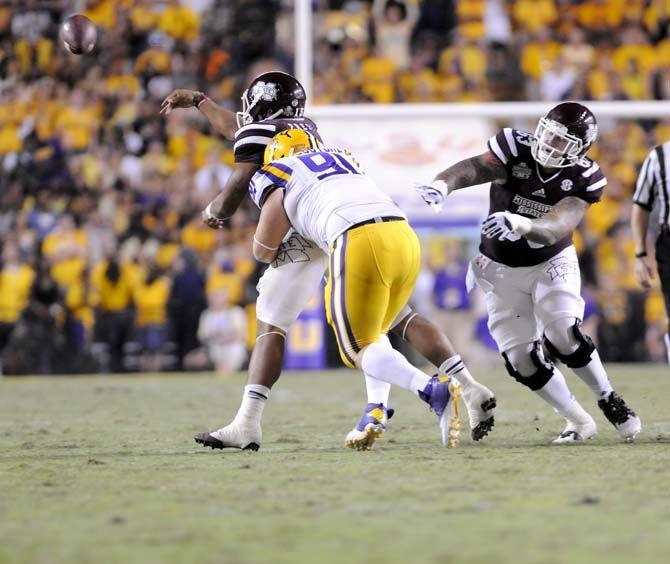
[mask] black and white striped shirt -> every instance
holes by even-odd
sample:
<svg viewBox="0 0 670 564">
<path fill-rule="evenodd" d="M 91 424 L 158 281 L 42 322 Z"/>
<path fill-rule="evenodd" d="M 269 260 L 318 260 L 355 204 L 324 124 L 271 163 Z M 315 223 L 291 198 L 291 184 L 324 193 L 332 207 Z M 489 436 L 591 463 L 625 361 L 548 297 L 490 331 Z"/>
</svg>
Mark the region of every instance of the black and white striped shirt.
<svg viewBox="0 0 670 564">
<path fill-rule="evenodd" d="M 302 129 L 319 137 L 316 125 L 309 118 L 279 118 L 271 120 L 265 120 L 249 124 L 237 130 L 234 142 L 234 155 L 236 163 L 253 163 L 263 165 L 263 157 L 265 149 L 271 139 L 278 133 L 287 129 Z"/>
<path fill-rule="evenodd" d="M 656 203 L 659 207 L 659 221 L 661 225 L 670 225 L 670 141 L 654 148 L 649 154 L 643 163 L 637 181 L 633 202 L 647 210 L 651 211 Z"/>
</svg>

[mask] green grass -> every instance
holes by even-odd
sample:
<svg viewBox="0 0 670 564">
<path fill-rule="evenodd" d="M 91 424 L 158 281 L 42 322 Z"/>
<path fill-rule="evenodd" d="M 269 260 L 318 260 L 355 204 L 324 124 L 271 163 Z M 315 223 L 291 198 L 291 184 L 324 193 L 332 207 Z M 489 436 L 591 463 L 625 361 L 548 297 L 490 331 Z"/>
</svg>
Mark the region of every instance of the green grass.
<svg viewBox="0 0 670 564">
<path fill-rule="evenodd" d="M 364 400 L 362 380 L 352 372 L 286 374 L 272 395 L 265 412 L 265 446 L 259 453 L 205 450 L 192 442 L 193 433 L 224 424 L 237 409 L 243 378 L 223 381 L 207 375 L 106 378 L 3 379 L 0 383 L 0 562 L 82 563 L 86 562 L 263 563 L 423 563 L 508 562 L 519 563 L 668 562 L 670 546 L 670 371 L 665 367 L 626 367 L 611 370 L 617 388 L 643 418 L 644 431 L 635 444 L 622 444 L 580 382 L 568 377 L 577 395 L 597 418 L 601 432 L 588 446 L 552 447 L 547 444 L 563 427 L 555 413 L 500 371 L 482 376 L 482 380 L 496 390 L 500 404 L 494 433 L 479 445 L 465 438 L 457 450 L 442 449 L 435 419 L 415 397 L 397 390 L 391 398 L 397 413 L 387 434 L 372 452 L 358 453 L 343 448 L 343 436 L 357 419 Z"/>
</svg>

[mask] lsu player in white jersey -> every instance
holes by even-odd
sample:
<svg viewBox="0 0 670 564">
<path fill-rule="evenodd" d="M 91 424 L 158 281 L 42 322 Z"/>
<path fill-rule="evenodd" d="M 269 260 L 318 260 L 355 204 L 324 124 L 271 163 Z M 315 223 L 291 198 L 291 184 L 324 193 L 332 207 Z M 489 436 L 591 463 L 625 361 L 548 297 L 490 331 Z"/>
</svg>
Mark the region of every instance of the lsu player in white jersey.
<svg viewBox="0 0 670 564">
<path fill-rule="evenodd" d="M 250 185 L 250 194 L 262 211 L 254 238 L 254 255 L 257 260 L 270 263 L 276 259 L 279 246 L 291 229 L 317 245 L 330 256 L 325 300 L 328 320 L 334 330 L 342 359 L 347 366 L 361 369 L 368 377 L 410 390 L 429 405 L 438 417 L 444 445 L 453 446 L 458 429 L 457 402 L 460 386 L 455 380 L 444 376 L 430 377 L 410 364 L 405 357 L 391 347 L 386 334 L 407 303 L 420 269 L 420 244 L 403 211 L 361 171 L 355 159 L 345 151 L 323 147 L 310 132 L 289 130 L 276 135 L 265 151 L 265 164 L 254 176 Z"/>
</svg>

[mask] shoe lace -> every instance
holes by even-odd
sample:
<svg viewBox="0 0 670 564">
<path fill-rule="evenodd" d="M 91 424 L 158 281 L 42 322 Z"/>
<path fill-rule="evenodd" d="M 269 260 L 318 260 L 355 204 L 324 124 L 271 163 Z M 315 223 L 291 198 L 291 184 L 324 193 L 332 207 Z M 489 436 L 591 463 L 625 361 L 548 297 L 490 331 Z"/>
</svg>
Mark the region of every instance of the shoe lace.
<svg viewBox="0 0 670 564">
<path fill-rule="evenodd" d="M 462 389 L 460 383 L 453 382 L 450 389 L 452 397 L 451 411 L 449 425 L 449 433 L 448 448 L 456 448 L 459 440 L 461 426 L 459 412 L 459 400 L 461 396 L 461 391 Z"/>
</svg>

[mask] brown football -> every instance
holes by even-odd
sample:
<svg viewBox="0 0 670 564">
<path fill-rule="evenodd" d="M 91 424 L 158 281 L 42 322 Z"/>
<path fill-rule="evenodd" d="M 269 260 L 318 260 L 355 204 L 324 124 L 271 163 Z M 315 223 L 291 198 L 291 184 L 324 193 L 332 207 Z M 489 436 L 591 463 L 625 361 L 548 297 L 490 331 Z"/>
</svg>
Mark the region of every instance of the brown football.
<svg viewBox="0 0 670 564">
<path fill-rule="evenodd" d="M 77 55 L 88 53 L 94 48 L 97 37 L 97 33 L 96 28 L 92 21 L 82 14 L 76 14 L 68 17 L 61 26 L 60 35 L 67 49 L 72 53 Z"/>
</svg>

